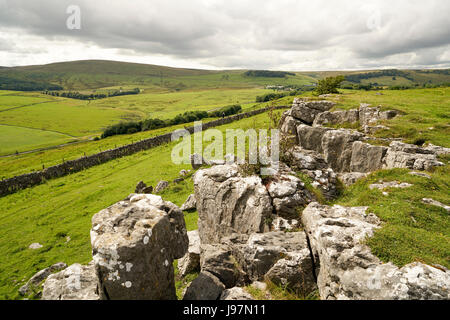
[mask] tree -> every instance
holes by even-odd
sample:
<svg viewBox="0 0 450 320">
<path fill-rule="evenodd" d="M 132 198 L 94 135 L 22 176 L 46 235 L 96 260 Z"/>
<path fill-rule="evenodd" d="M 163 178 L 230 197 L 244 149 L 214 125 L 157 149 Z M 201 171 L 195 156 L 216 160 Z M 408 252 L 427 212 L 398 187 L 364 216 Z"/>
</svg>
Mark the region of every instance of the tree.
<svg viewBox="0 0 450 320">
<path fill-rule="evenodd" d="M 321 80 L 319 80 L 318 85 L 316 89 L 316 92 L 318 95 L 336 93 L 340 93 L 337 89 L 342 82 L 346 80 L 344 76 L 338 76 L 336 77 L 328 77 Z"/>
</svg>

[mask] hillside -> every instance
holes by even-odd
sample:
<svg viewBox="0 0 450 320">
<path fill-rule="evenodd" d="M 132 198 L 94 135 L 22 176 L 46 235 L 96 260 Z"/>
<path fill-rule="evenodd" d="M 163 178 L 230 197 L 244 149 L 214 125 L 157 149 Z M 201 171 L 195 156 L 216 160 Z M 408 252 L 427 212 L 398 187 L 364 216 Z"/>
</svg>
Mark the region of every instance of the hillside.
<svg viewBox="0 0 450 320">
<path fill-rule="evenodd" d="M 310 84 L 314 82 L 312 78 L 305 76 L 291 76 L 285 79 L 280 79 L 253 77 L 247 77 L 243 75 L 246 70 L 219 71 L 177 68 L 153 65 L 101 60 L 85 60 L 79 61 L 54 63 L 45 65 L 15 67 L 0 69 L 0 77 L 15 79 L 19 81 L 34 81 L 38 83 L 49 83 L 61 86 L 67 90 L 74 90 L 95 89 L 116 86 L 136 85 L 142 87 L 160 87 L 174 89 L 222 87 L 250 87 L 273 84 Z"/>
</svg>

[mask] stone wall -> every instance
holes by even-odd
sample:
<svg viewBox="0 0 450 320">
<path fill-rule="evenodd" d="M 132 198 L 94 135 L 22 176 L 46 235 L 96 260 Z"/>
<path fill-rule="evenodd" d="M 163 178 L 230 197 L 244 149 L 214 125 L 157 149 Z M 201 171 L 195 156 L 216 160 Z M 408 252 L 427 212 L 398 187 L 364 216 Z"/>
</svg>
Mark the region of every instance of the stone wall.
<svg viewBox="0 0 450 320">
<path fill-rule="evenodd" d="M 43 170 L 17 176 L 0 181 L 0 196 L 4 196 L 26 188 L 38 185 L 50 179 L 61 177 L 69 174 L 78 172 L 91 167 L 122 157 L 159 146 L 163 144 L 171 142 L 172 133 L 157 136 L 134 143 L 126 145 L 74 160 L 66 161 L 63 163 L 47 168 Z M 229 123 L 266 112 L 270 107 L 265 108 L 235 115 L 221 119 L 214 120 L 207 123 L 203 123 L 202 129 L 204 130 Z M 194 126 L 186 128 L 190 133 L 194 133 Z M 288 106 L 278 106 L 274 108 L 279 109 L 288 108 Z"/>
</svg>

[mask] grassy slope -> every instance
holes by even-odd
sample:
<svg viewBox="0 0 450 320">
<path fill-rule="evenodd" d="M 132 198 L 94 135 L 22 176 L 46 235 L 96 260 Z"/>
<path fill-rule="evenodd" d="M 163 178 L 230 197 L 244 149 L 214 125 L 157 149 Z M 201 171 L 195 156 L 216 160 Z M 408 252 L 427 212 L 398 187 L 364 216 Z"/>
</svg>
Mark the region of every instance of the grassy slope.
<svg viewBox="0 0 450 320">
<path fill-rule="evenodd" d="M 0 250 L 2 257 L 0 264 L 0 298 L 15 298 L 22 279 L 27 279 L 39 270 L 59 261 L 63 261 L 69 264 L 77 262 L 86 263 L 91 259 L 89 233 L 91 216 L 104 208 L 124 198 L 133 191 L 138 181 L 142 180 L 154 186 L 161 179 L 170 181 L 177 178 L 179 171 L 190 167 L 185 165 L 175 166 L 170 160 L 172 144 L 162 146 L 124 158 L 118 159 L 69 176 L 51 180 L 44 184 L 0 199 L 1 214 L 0 227 Z M 164 193 L 164 198 L 181 206 L 193 189 L 192 181 L 188 180 Z M 265 114 L 220 127 L 224 130 L 228 128 L 266 127 L 268 119 Z M 191 213 L 187 218 L 189 229 L 196 228 L 196 213 Z M 45 247 L 35 251 L 26 248 L 33 242 L 40 242 Z M 66 244 L 66 236 L 70 236 L 72 240 Z"/>
<path fill-rule="evenodd" d="M 61 144 L 70 142 L 75 140 L 72 137 L 55 132 L 32 129 L 20 127 L 0 125 L 0 155 L 7 154 L 29 150 L 33 148 L 43 148 L 51 146 L 55 144 Z"/>
</svg>

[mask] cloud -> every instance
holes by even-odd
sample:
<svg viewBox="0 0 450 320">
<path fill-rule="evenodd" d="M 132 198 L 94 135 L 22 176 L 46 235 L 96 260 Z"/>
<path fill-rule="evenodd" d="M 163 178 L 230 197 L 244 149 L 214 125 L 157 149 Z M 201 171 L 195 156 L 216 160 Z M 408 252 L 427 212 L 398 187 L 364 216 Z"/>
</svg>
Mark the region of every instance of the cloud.
<svg viewBox="0 0 450 320">
<path fill-rule="evenodd" d="M 2 34 L 11 34 L 10 43 L 0 45 L 0 49 L 4 52 L 1 56 L 9 64 L 24 64 L 29 60 L 46 62 L 62 60 L 69 57 L 77 59 L 109 57 L 118 60 L 134 60 L 151 63 L 158 61 L 176 66 L 218 68 L 255 68 L 296 70 L 357 69 L 361 68 L 439 66 L 450 67 L 448 59 L 448 47 L 450 43 L 450 2 L 446 0 L 411 1 L 401 0 L 394 1 L 380 0 L 355 1 L 347 0 L 326 1 L 280 0 L 275 1 L 241 0 L 192 0 L 188 1 L 158 0 L 111 1 L 107 0 L 0 0 L 0 39 Z M 67 15 L 66 10 L 69 5 L 78 5 L 81 9 L 81 30 L 69 30 L 66 26 Z M 68 48 L 72 51 L 68 55 L 58 56 Z"/>
</svg>

